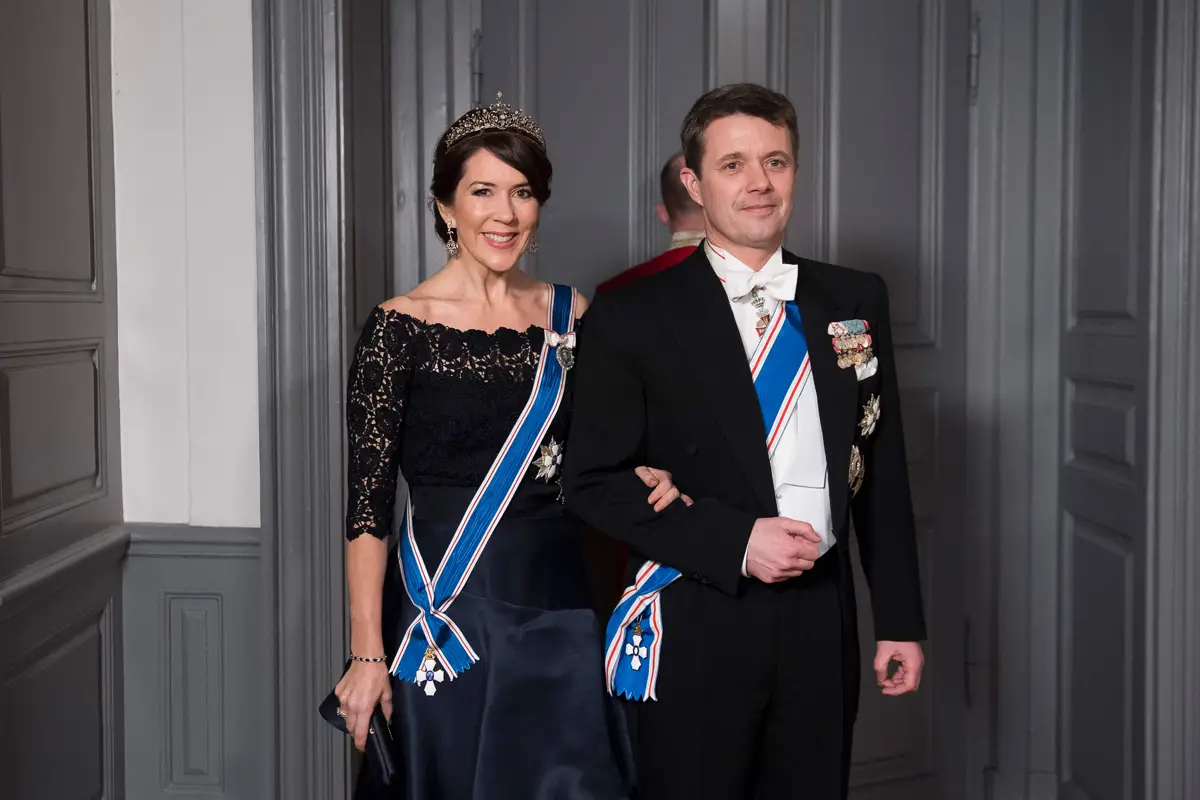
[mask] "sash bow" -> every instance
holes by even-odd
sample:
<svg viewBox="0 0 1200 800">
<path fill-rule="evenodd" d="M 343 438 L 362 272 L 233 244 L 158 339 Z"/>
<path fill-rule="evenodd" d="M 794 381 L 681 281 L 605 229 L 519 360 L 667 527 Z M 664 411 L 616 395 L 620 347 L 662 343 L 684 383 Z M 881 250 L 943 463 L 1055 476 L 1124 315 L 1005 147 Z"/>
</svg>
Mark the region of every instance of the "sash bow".
<svg viewBox="0 0 1200 800">
<path fill-rule="evenodd" d="M 661 592 L 682 575 L 677 569 L 648 560 L 640 568 L 634 583 L 625 590 L 606 627 L 606 679 L 610 694 L 634 700 L 655 700 L 658 669 L 664 632 Z M 750 360 L 750 368 L 763 417 L 768 453 L 773 455 L 786 422 L 795 406 L 797 398 L 811 379 L 810 360 L 799 309 L 795 301 L 789 301 L 772 319 Z"/>
</svg>

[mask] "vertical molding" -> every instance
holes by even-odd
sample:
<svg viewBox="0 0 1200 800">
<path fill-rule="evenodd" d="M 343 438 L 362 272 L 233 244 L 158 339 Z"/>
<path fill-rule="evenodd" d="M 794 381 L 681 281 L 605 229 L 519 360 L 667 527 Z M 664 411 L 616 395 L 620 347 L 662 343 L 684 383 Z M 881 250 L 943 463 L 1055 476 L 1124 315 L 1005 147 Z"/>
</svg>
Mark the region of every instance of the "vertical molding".
<svg viewBox="0 0 1200 800">
<path fill-rule="evenodd" d="M 517 0 L 517 82 L 518 106 L 533 118 L 537 119 L 538 101 L 537 84 L 538 66 L 538 27 L 537 0 Z M 521 258 L 521 267 L 527 273 L 536 277 L 539 273 L 539 265 L 536 253 L 526 253 Z"/>
<path fill-rule="evenodd" d="M 479 27 L 478 20 L 477 6 L 480 0 L 453 0 L 448 12 L 448 45 L 449 95 L 447 127 L 455 119 L 472 107 L 473 76 L 472 71 L 473 32 Z"/>
<path fill-rule="evenodd" d="M 712 26 L 709 37 L 713 56 L 713 85 L 718 86 L 746 79 L 745 60 L 744 50 L 746 43 L 744 0 L 713 0 L 712 12 L 709 21 Z"/>
<path fill-rule="evenodd" d="M 280 167 L 274 138 L 277 125 L 274 108 L 275 59 L 272 51 L 271 0 L 252 0 L 252 53 L 254 92 L 254 149 L 257 237 L 259 405 L 259 432 L 261 512 L 262 590 L 263 600 L 259 617 L 262 634 L 257 655 L 269 673 L 276 673 L 279 639 L 275 627 L 275 609 L 278 603 L 274 563 L 277 525 L 275 503 L 279 481 L 277 473 L 276 366 L 275 329 L 278 255 L 273 219 L 276 204 L 275 175 Z M 278 772 L 281 761 L 277 734 L 278 698 L 274 692 L 263 692 L 258 708 L 262 740 L 267 743 L 262 786 L 264 797 L 278 797 Z M 122 593 L 130 591 L 127 584 Z"/>
<path fill-rule="evenodd" d="M 395 212 L 392 232 L 393 264 L 393 290 L 399 294 L 409 291 L 423 280 L 425 258 L 426 238 L 430 236 L 426 208 L 421 155 L 424 151 L 419 109 L 423 108 L 422 75 L 424 60 L 421 56 L 420 37 L 419 4 L 410 0 L 391 0 L 389 7 L 390 42 L 389 57 L 391 76 L 391 151 L 393 198 Z"/>
<path fill-rule="evenodd" d="M 997 402 L 993 424 L 999 424 L 996 452 L 997 501 L 993 545 L 997 550 L 998 609 L 995 636 L 997 656 L 1019 667 L 996 672 L 998 742 L 997 740 L 998 794 L 1017 798 L 1026 795 L 1029 754 L 1029 616 L 1032 608 L 1028 550 L 1037 543 L 1031 534 L 1016 547 L 1001 546 L 1005 531 L 1029 531 L 1030 391 L 1032 244 L 1034 227 L 1032 178 L 1035 153 L 1033 118 L 1037 80 L 1035 60 L 1038 0 L 1003 0 L 1001 39 L 995 46 L 1003 52 L 999 180 L 997 250 L 997 293 L 984 301 L 998 306 L 995 359 Z"/>
<path fill-rule="evenodd" d="M 1059 779 L 1060 737 L 1059 698 L 1063 669 L 1060 659 L 1061 616 L 1046 609 L 1060 610 L 1063 593 L 1059 484 L 1062 426 L 1061 359 L 1059 346 L 1037 347 L 1034 342 L 1059 342 L 1064 327 L 1063 300 L 1064 275 L 1075 257 L 1072 237 L 1076 150 L 1075 125 L 1078 94 L 1076 86 L 1078 47 L 1071 0 L 1038 3 L 1035 25 L 1036 61 L 1034 159 L 1031 165 L 1034 217 L 1032 249 L 1031 302 L 1033 313 L 1030 378 L 1029 531 L 1056 531 L 1056 536 L 1030 536 L 1029 561 L 1031 596 L 1028 621 L 1029 628 L 1028 767 L 1031 798 L 1057 798 Z"/>
<path fill-rule="evenodd" d="M 536 119 L 538 108 L 537 85 L 538 59 L 538 27 L 537 0 L 517 0 L 517 39 L 518 105 L 530 115 Z"/>
<path fill-rule="evenodd" d="M 766 86 L 783 94 L 787 93 L 788 39 L 789 27 L 789 2 L 785 0 L 767 0 L 766 23 L 765 27 L 767 68 L 766 73 Z"/>
<path fill-rule="evenodd" d="M 741 45 L 742 67 L 741 76 L 737 79 L 764 85 L 769 84 L 770 56 L 769 46 L 770 40 L 769 20 L 771 0 L 738 0 L 734 7 L 740 6 L 744 20 L 743 35 Z"/>
<path fill-rule="evenodd" d="M 452 90 L 452 31 L 449 12 L 452 0 L 399 0 L 416 5 L 416 47 L 411 50 L 412 59 L 408 67 L 419 71 L 421 105 L 415 107 L 419 132 L 419 149 L 413 154 L 417 160 L 415 174 L 418 182 L 415 197 L 419 197 L 419 226 L 424 244 L 422 255 L 420 280 L 426 279 L 446 263 L 446 254 L 433 231 L 428 207 L 433 151 L 441 135 L 452 120 L 453 101 Z"/>
<path fill-rule="evenodd" d="M 823 61 L 828 68 L 827 79 L 823 82 L 825 97 L 821 105 L 825 115 L 823 129 L 824 133 L 823 164 L 818 174 L 820 180 L 824 182 L 823 189 L 824 206 L 818 205 L 818 252 L 823 253 L 825 260 L 831 263 L 839 263 L 838 241 L 839 199 L 837 173 L 840 156 L 840 114 L 842 37 L 843 31 L 841 11 L 841 0 L 823 0 L 820 12 L 824 20 L 822 29 L 829 43 L 829 50 Z"/>
<path fill-rule="evenodd" d="M 719 11 L 717 7 L 719 0 L 703 0 L 704 38 L 704 52 L 705 86 L 706 90 L 718 87 L 719 72 L 718 65 L 718 36 L 720 28 Z"/>
<path fill-rule="evenodd" d="M 970 538 L 967 585 L 975 588 L 967 598 L 971 624 L 967 658 L 968 679 L 967 782 L 972 800 L 994 797 L 1021 798 L 1029 796 L 1029 639 L 1030 601 L 1029 549 L 1039 547 L 1037 532 L 1024 512 L 1029 503 L 1031 354 L 1030 310 L 1035 229 L 1034 192 L 1035 125 L 1037 78 L 1035 63 L 1039 7 L 1061 14 L 1063 0 L 983 0 L 976 5 L 982 42 L 977 102 L 971 113 L 971 187 L 966 333 L 973 355 L 967 359 L 967 525 L 978 534 Z M 1058 342 L 1057 313 L 1051 313 L 1049 342 Z M 1057 469 L 1057 438 L 1043 444 L 1052 448 L 1051 469 Z M 1053 414 L 1057 415 L 1058 378 L 1052 379 Z M 1042 543 L 1040 547 L 1057 549 L 1057 535 Z M 1003 533 L 1020 530 L 1026 538 L 1014 540 Z M 1061 266 L 1047 263 L 1043 268 L 1058 273 Z M 1059 530 L 1056 517 L 1049 530 Z M 1050 609 L 1057 610 L 1053 592 Z"/>
<path fill-rule="evenodd" d="M 832 171 L 834 163 L 834 94 L 840 87 L 840 72 L 836 72 L 835 61 L 840 52 L 840 25 L 835 27 L 834 0 L 816 0 L 817 17 L 816 26 L 817 31 L 812 61 L 815 87 L 812 130 L 814 134 L 811 150 L 813 179 L 812 186 L 813 205 L 811 239 L 814 259 L 836 264 L 832 251 L 833 225 Z"/>
<path fill-rule="evenodd" d="M 629 23 L 630 49 L 629 82 L 630 121 L 629 138 L 630 160 L 629 184 L 628 264 L 642 263 L 653 255 L 656 243 L 653 209 L 656 202 L 657 193 L 653 177 L 657 174 L 657 131 L 656 22 L 658 9 L 655 0 L 637 0 L 629 5 Z"/>
<path fill-rule="evenodd" d="M 341 306 L 342 264 L 341 17 L 339 0 L 255 0 L 255 48 L 262 286 L 260 316 L 264 536 L 263 585 L 269 593 L 265 672 L 275 677 L 273 705 L 264 716 L 260 738 L 274 747 L 267 796 L 301 800 L 328 800 L 342 797 L 345 789 L 345 742 L 323 729 L 313 707 L 335 682 L 340 669 L 345 611 L 341 566 L 340 516 L 341 433 L 341 401 L 343 373 Z"/>
<path fill-rule="evenodd" d="M 106 603 L 100 617 L 99 628 L 101 639 L 101 671 L 103 766 L 103 800 L 116 800 L 125 794 L 124 735 L 124 702 L 122 660 L 122 627 L 120 594 L 118 590 Z"/>
<path fill-rule="evenodd" d="M 945 64 L 945 0 L 924 0 L 921 4 L 922 35 L 921 58 L 921 148 L 919 273 L 921 281 L 916 335 L 897 339 L 899 345 L 937 345 L 939 340 L 940 318 L 939 288 L 942 284 L 944 151 L 945 110 L 944 106 Z"/>
<path fill-rule="evenodd" d="M 115 265 L 115 234 L 114 149 L 112 129 L 111 1 L 86 0 L 85 13 L 89 53 L 87 57 L 89 145 L 92 170 L 92 206 L 94 210 L 92 226 L 92 274 L 94 299 L 102 302 L 105 298 L 106 283 L 115 281 L 115 269 L 104 269 L 105 262 Z M 3 235 L 0 229 L 0 266 L 4 260 Z M 109 288 L 112 298 L 116 296 L 115 288 Z"/>
<path fill-rule="evenodd" d="M 771 68 L 770 43 L 775 33 L 768 26 L 781 19 L 786 20 L 786 0 L 710 0 L 705 9 L 706 35 L 708 54 L 707 83 L 712 86 L 746 81 L 769 85 L 772 81 Z"/>
<path fill-rule="evenodd" d="M 786 232 L 785 246 L 798 254 L 818 260 L 832 262 L 832 177 L 835 136 L 834 104 L 840 75 L 835 72 L 835 60 L 840 50 L 840 25 L 835 25 L 835 0 L 805 0 L 801 2 L 777 4 L 777 23 L 785 27 L 784 42 L 779 45 L 778 58 L 784 73 L 777 88 L 789 96 L 797 109 L 799 136 L 798 188 L 793 215 Z"/>
<path fill-rule="evenodd" d="M 1062 340 L 1077 324 L 1075 294 L 1077 255 L 1079 142 L 1081 47 L 1082 12 L 1074 0 L 1062 0 L 1065 10 L 1060 24 L 1064 65 L 1062 108 L 1063 140 L 1060 158 L 1063 188 L 1060 196 L 1058 224 L 1061 229 L 1061 260 L 1056 270 L 1059 280 L 1060 296 L 1058 326 L 1055 331 L 1060 363 L 1052 377 L 1056 385 L 1054 393 L 1054 413 L 1061 421 L 1069 408 L 1069 393 L 1072 389 L 1061 369 Z M 1059 623 L 1055 632 L 1054 649 L 1057 655 L 1056 685 L 1061 688 L 1054 702 L 1057 715 L 1058 738 L 1055 762 L 1055 793 L 1079 791 L 1072 781 L 1073 776 L 1071 712 L 1072 708 L 1071 671 L 1076 657 L 1069 636 L 1073 620 L 1075 518 L 1064 511 L 1060 497 L 1055 495 L 1053 520 L 1057 546 L 1053 552 L 1060 561 L 1056 575 L 1058 596 L 1057 615 Z M 1065 454 L 1061 442 L 1053 452 L 1056 473 L 1060 473 Z"/>
<path fill-rule="evenodd" d="M 1200 605 L 1200 516 L 1197 509 L 1197 488 L 1200 484 L 1200 404 L 1200 330 L 1193 311 L 1200 305 L 1200 232 L 1200 8 L 1195 0 L 1159 0 L 1157 7 L 1157 54 L 1154 145 L 1153 230 L 1150 293 L 1149 467 L 1147 528 L 1150 533 L 1147 617 L 1147 699 L 1149 719 L 1143 756 L 1147 759 L 1146 782 L 1139 789 L 1145 797 L 1200 797 Z"/>
<path fill-rule="evenodd" d="M 166 792 L 207 792 L 224 790 L 224 753 L 223 631 L 222 598 L 218 593 L 167 592 L 163 598 L 162 621 L 164 628 L 162 643 L 164 701 L 166 745 L 162 750 L 162 774 L 168 776 Z"/>
<path fill-rule="evenodd" d="M 391 85 L 390 114 L 392 181 L 395 212 L 392 233 L 394 292 L 406 293 L 442 267 L 447 259 L 442 245 L 433 230 L 429 191 L 434 146 L 451 122 L 471 107 L 472 82 L 471 65 L 472 34 L 478 19 L 476 0 L 389 0 Z M 493 103 L 495 97 L 481 97 L 483 104 Z"/>
</svg>

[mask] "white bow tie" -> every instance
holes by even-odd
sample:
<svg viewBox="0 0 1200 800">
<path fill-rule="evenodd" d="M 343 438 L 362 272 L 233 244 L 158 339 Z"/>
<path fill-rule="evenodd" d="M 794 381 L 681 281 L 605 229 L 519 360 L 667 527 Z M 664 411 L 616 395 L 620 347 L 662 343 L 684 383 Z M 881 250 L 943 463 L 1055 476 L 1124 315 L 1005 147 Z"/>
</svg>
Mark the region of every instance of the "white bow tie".
<svg viewBox="0 0 1200 800">
<path fill-rule="evenodd" d="M 798 270 L 797 265 L 782 263 L 765 267 L 757 272 L 737 272 L 723 276 L 723 285 L 727 294 L 731 301 L 741 300 L 757 289 L 762 294 L 777 301 L 786 302 L 795 300 Z"/>
</svg>

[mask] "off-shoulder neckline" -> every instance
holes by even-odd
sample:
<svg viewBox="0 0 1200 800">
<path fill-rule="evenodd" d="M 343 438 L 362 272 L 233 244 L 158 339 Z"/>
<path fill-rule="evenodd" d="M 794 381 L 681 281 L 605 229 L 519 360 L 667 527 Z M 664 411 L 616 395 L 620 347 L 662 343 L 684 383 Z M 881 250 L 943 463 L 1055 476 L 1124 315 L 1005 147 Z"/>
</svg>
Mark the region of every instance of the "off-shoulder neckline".
<svg viewBox="0 0 1200 800">
<path fill-rule="evenodd" d="M 510 334 L 523 335 L 529 335 L 535 332 L 543 333 L 549 329 L 533 323 L 524 330 L 519 330 L 506 326 L 502 326 L 490 332 L 477 328 L 461 329 L 438 322 L 429 322 L 421 319 L 411 314 L 394 309 L 386 308 L 380 305 L 375 307 L 375 311 L 382 314 L 386 318 L 399 318 L 408 321 L 419 329 L 445 331 L 461 335 L 477 335 L 487 337 Z M 580 317 L 574 321 L 578 324 Z"/>
</svg>

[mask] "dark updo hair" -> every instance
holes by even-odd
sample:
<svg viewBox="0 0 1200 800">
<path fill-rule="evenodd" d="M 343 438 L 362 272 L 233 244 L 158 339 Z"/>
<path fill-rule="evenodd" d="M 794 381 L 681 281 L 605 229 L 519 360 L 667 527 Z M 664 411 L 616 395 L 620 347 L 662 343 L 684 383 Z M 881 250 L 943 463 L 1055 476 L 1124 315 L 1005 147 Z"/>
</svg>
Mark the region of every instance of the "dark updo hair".
<svg viewBox="0 0 1200 800">
<path fill-rule="evenodd" d="M 458 185 L 463 178 L 466 161 L 478 150 L 485 149 L 505 163 L 522 173 L 528 182 L 532 194 L 541 207 L 551 196 L 552 166 L 545 151 L 538 142 L 526 134 L 513 130 L 488 130 L 467 136 L 447 148 L 444 134 L 435 150 L 433 172 L 430 188 L 435 231 L 444 244 L 449 238 L 448 229 L 437 208 L 437 202 L 451 206 Z"/>
</svg>

